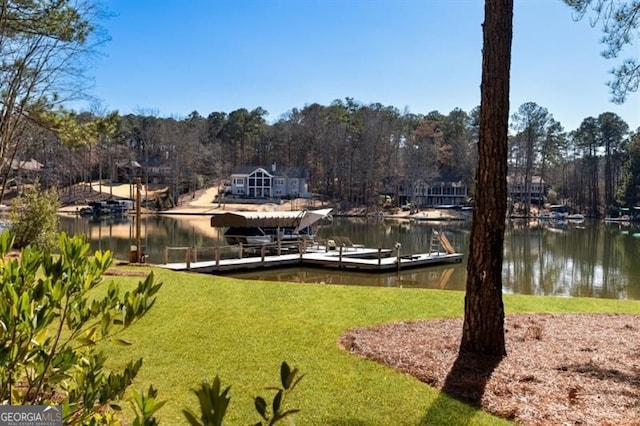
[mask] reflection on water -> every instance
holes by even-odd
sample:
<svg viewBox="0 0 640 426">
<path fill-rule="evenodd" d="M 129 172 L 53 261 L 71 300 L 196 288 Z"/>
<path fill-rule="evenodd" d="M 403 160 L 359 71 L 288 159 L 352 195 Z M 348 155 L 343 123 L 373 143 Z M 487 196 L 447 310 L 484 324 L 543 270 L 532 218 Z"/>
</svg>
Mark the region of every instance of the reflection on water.
<svg viewBox="0 0 640 426">
<path fill-rule="evenodd" d="M 519 222 L 509 223 L 506 230 L 503 275 L 504 292 L 528 294 L 596 297 L 640 300 L 640 229 L 596 222 L 573 225 L 567 223 L 531 224 L 527 226 Z M 342 236 L 368 247 L 393 248 L 397 242 L 401 244 L 401 254 L 429 252 L 432 230 L 445 232 L 453 247 L 465 255 L 465 259 L 461 264 L 439 266 L 396 273 L 375 274 L 306 268 L 295 268 L 237 273 L 232 276 L 252 279 L 314 283 L 464 290 L 466 277 L 466 262 L 470 233 L 470 222 L 418 222 L 336 218 L 332 222 L 321 226 L 317 233 L 319 238 Z M 162 263 L 164 246 L 199 247 L 199 260 L 213 259 L 213 247 L 226 246 L 220 230 L 210 227 L 209 216 L 152 216 L 143 217 L 141 224 L 141 241 L 150 263 Z M 135 226 L 130 219 L 92 221 L 88 218 L 62 217 L 61 230 L 71 234 L 85 235 L 94 249 L 111 250 L 118 259 L 127 259 L 131 244 L 135 246 Z M 184 261 L 183 252 L 169 252 L 169 262 Z"/>
<path fill-rule="evenodd" d="M 563 223 L 552 226 L 522 227 L 510 226 L 505 237 L 505 258 L 503 266 L 504 285 L 506 290 L 516 293 L 626 299 L 640 299 L 640 264 L 637 260 L 640 249 L 640 230 L 612 224 L 594 223 L 578 226 Z"/>
<path fill-rule="evenodd" d="M 210 218 L 205 216 L 175 216 L 150 215 L 141 217 L 141 243 L 150 263 L 162 263 L 165 246 L 178 247 L 189 247 L 211 248 L 224 245 L 224 240 L 219 229 L 210 227 Z M 124 260 L 128 259 L 131 246 L 136 244 L 135 225 L 133 217 L 107 218 L 60 217 L 60 230 L 72 234 L 84 235 L 90 243 L 93 250 L 111 250 L 116 258 Z M 175 262 L 184 261 L 184 252 L 171 251 L 169 255 L 169 262 Z"/>
<path fill-rule="evenodd" d="M 398 273 L 377 273 L 373 274 L 357 272 L 334 270 L 329 271 L 318 268 L 292 268 L 273 270 L 255 271 L 231 274 L 231 276 L 238 278 L 288 282 L 345 285 L 352 285 L 407 288 L 427 288 L 457 290 L 463 290 L 465 270 L 458 265 L 454 266 L 447 265 L 420 269 L 409 270 Z"/>
</svg>

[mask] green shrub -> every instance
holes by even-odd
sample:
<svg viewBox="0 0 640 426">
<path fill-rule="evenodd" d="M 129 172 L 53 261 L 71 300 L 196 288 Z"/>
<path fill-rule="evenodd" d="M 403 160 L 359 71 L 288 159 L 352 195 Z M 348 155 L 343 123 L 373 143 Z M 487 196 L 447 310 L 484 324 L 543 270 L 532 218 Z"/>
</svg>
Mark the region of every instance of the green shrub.
<svg viewBox="0 0 640 426">
<path fill-rule="evenodd" d="M 40 191 L 38 183 L 31 188 L 26 189 L 23 194 L 13 200 L 10 210 L 9 218 L 12 231 L 15 237 L 14 244 L 15 249 L 21 249 L 30 245 L 43 250 L 48 250 L 54 247 L 58 232 L 58 222 L 57 211 L 60 206 L 59 198 L 55 189 Z"/>
<path fill-rule="evenodd" d="M 222 426 L 230 400 L 229 396 L 230 386 L 221 391 L 220 378 L 216 376 L 212 385 L 204 381 L 200 388 L 194 391 L 198 399 L 201 413 L 199 418 L 192 412 L 185 409 L 183 413 L 191 426 Z M 300 411 L 296 409 L 284 409 L 285 396 L 291 392 L 304 376 L 297 377 L 298 369 L 291 370 L 286 362 L 282 362 L 280 370 L 281 387 L 271 387 L 266 389 L 276 391 L 270 406 L 264 398 L 260 396 L 255 397 L 254 405 L 262 420 L 256 423 L 255 426 L 271 426 Z M 291 420 L 289 424 L 295 424 Z"/>
<path fill-rule="evenodd" d="M 156 426 L 160 423 L 154 416 L 155 412 L 161 408 L 167 401 L 156 401 L 157 395 L 157 391 L 151 384 L 147 392 L 139 392 L 135 390 L 132 391 L 133 395 L 130 404 L 135 414 L 135 418 L 131 426 Z"/>
<path fill-rule="evenodd" d="M 297 385 L 303 376 L 296 378 L 298 371 L 297 369 L 291 370 L 287 363 L 283 361 L 280 370 L 281 387 L 266 388 L 277 391 L 271 403 L 271 409 L 269 410 L 266 400 L 258 395 L 254 400 L 254 404 L 257 411 L 265 422 L 260 421 L 254 426 L 261 426 L 266 425 L 271 426 L 293 414 L 300 411 L 297 409 L 285 409 L 284 404 L 285 396 L 289 394 Z"/>
<path fill-rule="evenodd" d="M 161 284 L 155 284 L 152 273 L 134 289 L 123 294 L 112 281 L 104 296 L 98 297 L 92 291 L 102 283 L 102 275 L 113 262 L 110 252 L 96 252 L 94 256 L 89 256 L 89 245 L 80 237 L 60 236 L 58 247 L 60 255 L 54 257 L 35 247 L 24 248 L 18 258 L 7 258 L 13 241 L 9 231 L 0 234 L 0 366 L 0 404 L 33 405 L 61 404 L 64 424 L 98 424 L 109 423 L 112 416 L 108 409 L 119 409 L 118 400 L 122 399 L 126 390 L 136 376 L 142 364 L 142 359 L 127 364 L 121 372 L 110 371 L 105 367 L 106 357 L 97 347 L 97 342 L 110 342 L 119 345 L 130 345 L 125 341 L 115 337 L 117 332 L 129 326 L 144 315 L 152 307 Z"/>
</svg>

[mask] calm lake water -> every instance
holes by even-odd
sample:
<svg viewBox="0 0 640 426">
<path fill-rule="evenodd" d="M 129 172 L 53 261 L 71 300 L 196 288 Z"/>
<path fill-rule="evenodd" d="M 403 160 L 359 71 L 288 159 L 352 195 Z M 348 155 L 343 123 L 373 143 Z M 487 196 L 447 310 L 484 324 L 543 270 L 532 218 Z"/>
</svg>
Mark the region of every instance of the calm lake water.
<svg viewBox="0 0 640 426">
<path fill-rule="evenodd" d="M 521 221 L 506 225 L 503 284 L 505 293 L 592 297 L 640 300 L 640 229 L 598 222 L 587 222 L 575 225 L 552 226 L 548 224 L 533 224 L 526 227 Z M 432 230 L 444 231 L 454 248 L 465 255 L 464 263 L 403 271 L 399 273 L 372 274 L 323 270 L 314 268 L 293 268 L 236 273 L 232 276 L 252 279 L 315 283 L 449 289 L 464 290 L 466 277 L 466 262 L 470 233 L 470 222 L 419 222 L 334 218 L 332 222 L 320 226 L 317 233 L 319 237 L 342 236 L 368 247 L 393 248 L 397 241 L 402 244 L 402 254 L 428 252 Z M 145 216 L 141 223 L 141 240 L 150 263 L 162 263 L 164 246 L 194 246 L 200 248 L 197 260 L 213 259 L 213 247 L 226 245 L 220 230 L 210 227 L 210 218 L 206 216 Z M 84 235 L 95 250 L 111 250 L 117 259 L 128 259 L 130 246 L 135 244 L 135 225 L 131 219 L 94 221 L 79 217 L 61 217 L 60 229 L 68 233 Z M 171 262 L 184 261 L 184 254 L 172 251 L 169 258 Z"/>
</svg>

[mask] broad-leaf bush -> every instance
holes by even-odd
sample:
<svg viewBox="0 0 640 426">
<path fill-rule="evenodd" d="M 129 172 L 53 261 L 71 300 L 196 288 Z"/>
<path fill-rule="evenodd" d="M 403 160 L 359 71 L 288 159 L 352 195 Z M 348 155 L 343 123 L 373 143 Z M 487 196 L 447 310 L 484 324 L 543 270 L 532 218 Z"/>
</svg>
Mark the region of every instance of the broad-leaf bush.
<svg viewBox="0 0 640 426">
<path fill-rule="evenodd" d="M 262 396 L 257 396 L 254 400 L 254 404 L 256 409 L 264 421 L 257 422 L 255 426 L 261 426 L 266 425 L 271 426 L 291 415 L 300 411 L 297 409 L 285 409 L 284 404 L 285 396 L 292 392 L 303 376 L 297 377 L 298 372 L 297 368 L 292 370 L 284 360 L 281 365 L 280 371 L 281 387 L 274 387 L 266 389 L 277 391 L 271 403 L 271 409 L 269 410 L 266 400 Z"/>
<path fill-rule="evenodd" d="M 10 225 L 15 238 L 14 245 L 17 250 L 30 245 L 43 249 L 50 249 L 55 246 L 58 230 L 58 220 L 57 211 L 60 206 L 58 194 L 54 189 L 41 191 L 36 183 L 32 188 L 28 188 L 12 202 L 9 214 Z"/>
<path fill-rule="evenodd" d="M 53 256 L 35 247 L 24 248 L 18 258 L 8 256 L 13 243 L 13 237 L 8 231 L 0 235 L 0 366 L 0 404 L 35 405 L 62 404 L 64 424 L 95 424 L 105 417 L 105 408 L 120 409 L 118 403 L 140 369 L 143 360 L 130 361 L 122 371 L 111 371 L 105 367 L 106 356 L 97 346 L 98 342 L 109 341 L 113 344 L 130 344 L 115 337 L 118 332 L 131 325 L 149 311 L 161 286 L 150 273 L 133 291 L 123 292 L 111 281 L 103 297 L 91 291 L 103 284 L 102 276 L 112 263 L 111 253 L 99 251 L 90 256 L 89 245 L 80 237 L 69 237 L 65 234 L 60 235 L 58 245 L 59 255 Z"/>
<path fill-rule="evenodd" d="M 192 411 L 185 409 L 183 413 L 191 426 L 222 426 L 231 399 L 228 395 L 231 387 L 227 386 L 223 391 L 220 380 L 217 375 L 212 384 L 204 381 L 199 389 L 194 390 L 199 402 L 200 412 L 199 418 Z M 284 404 L 285 396 L 292 392 L 303 376 L 298 377 L 298 370 L 290 368 L 288 364 L 283 361 L 280 368 L 281 387 L 270 387 L 266 389 L 277 391 L 269 407 L 266 400 L 260 396 L 255 397 L 254 406 L 261 419 L 255 426 L 271 426 L 288 417 L 289 424 L 295 424 L 290 416 L 300 411 L 296 409 L 285 409 Z"/>
<path fill-rule="evenodd" d="M 199 420 L 193 412 L 185 409 L 183 412 L 189 423 L 193 426 L 222 426 L 224 417 L 231 398 L 227 396 L 230 390 L 230 385 L 221 392 L 221 382 L 217 375 L 212 384 L 205 382 L 202 383 L 200 388 L 193 391 L 198 398 L 201 414 Z"/>
<path fill-rule="evenodd" d="M 135 414 L 135 418 L 131 426 L 157 426 L 160 422 L 153 416 L 167 401 L 158 401 L 156 400 L 158 392 L 151 384 L 147 392 L 139 392 L 135 390 L 132 391 L 133 395 L 130 404 Z"/>
</svg>

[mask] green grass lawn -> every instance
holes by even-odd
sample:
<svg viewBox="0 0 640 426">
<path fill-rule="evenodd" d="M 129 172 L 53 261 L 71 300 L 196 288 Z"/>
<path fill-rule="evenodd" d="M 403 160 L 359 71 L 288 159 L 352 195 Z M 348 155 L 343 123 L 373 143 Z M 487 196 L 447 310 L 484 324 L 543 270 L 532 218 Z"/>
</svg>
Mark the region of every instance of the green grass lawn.
<svg viewBox="0 0 640 426">
<path fill-rule="evenodd" d="M 426 318 L 463 316 L 463 292 L 416 289 L 361 287 L 258 282 L 154 269 L 157 278 L 164 283 L 156 304 L 148 315 L 121 336 L 134 343 L 129 347 L 114 347 L 106 350 L 114 366 L 139 357 L 145 359 L 134 388 L 145 389 L 152 383 L 159 391 L 159 399 L 169 400 L 157 416 L 164 425 L 187 424 L 181 409 L 187 407 L 197 412 L 197 400 L 192 391 L 204 380 L 212 381 L 217 374 L 224 385 L 231 385 L 231 401 L 226 420 L 228 425 L 249 425 L 259 420 L 253 406 L 253 398 L 257 395 L 272 397 L 272 392 L 263 388 L 279 385 L 279 366 L 283 360 L 306 374 L 287 402 L 288 407 L 302 409 L 294 418 L 299 425 L 492 425 L 506 422 L 452 400 L 413 378 L 376 363 L 346 353 L 338 347 L 337 341 L 342 332 L 352 327 Z M 640 313 L 640 302 L 606 300 L 519 296 L 507 295 L 505 301 L 507 312 L 605 312 Z M 138 277 L 106 277 L 128 285 L 138 282 Z"/>
</svg>

